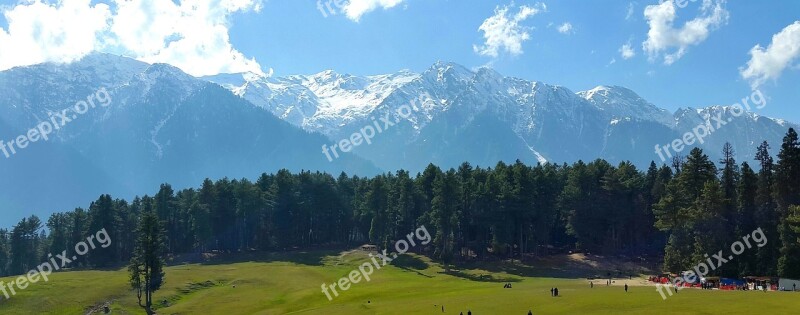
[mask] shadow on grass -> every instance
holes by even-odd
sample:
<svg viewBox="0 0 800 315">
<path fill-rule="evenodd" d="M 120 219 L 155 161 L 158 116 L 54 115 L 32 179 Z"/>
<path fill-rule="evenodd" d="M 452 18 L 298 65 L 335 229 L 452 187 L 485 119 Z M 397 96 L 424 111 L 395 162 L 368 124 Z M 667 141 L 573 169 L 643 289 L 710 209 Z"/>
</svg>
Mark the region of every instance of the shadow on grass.
<svg viewBox="0 0 800 315">
<path fill-rule="evenodd" d="M 593 265 L 591 261 L 577 261 L 565 256 L 555 255 L 541 257 L 534 261 L 525 263 L 515 260 L 488 259 L 468 262 L 460 262 L 453 265 L 455 271 L 441 273 L 474 281 L 489 282 L 515 282 L 521 280 L 515 278 L 496 274 L 506 274 L 511 276 L 531 278 L 555 278 L 572 279 L 592 277 L 598 275 L 603 275 L 618 269 L 607 265 L 603 266 Z M 332 260 L 342 256 L 342 253 L 355 253 L 360 251 L 344 248 L 327 247 L 314 249 L 304 250 L 269 252 L 262 251 L 220 252 L 186 254 L 172 257 L 168 261 L 169 265 L 197 264 L 210 265 L 221 265 L 246 262 L 268 263 L 273 262 L 283 262 L 309 266 L 321 266 L 330 265 Z M 436 276 L 420 272 L 430 268 L 433 263 L 429 262 L 424 256 L 410 255 L 401 255 L 391 262 L 392 266 L 430 278 Z"/>
<path fill-rule="evenodd" d="M 421 259 L 417 257 L 409 255 L 401 255 L 392 261 L 392 265 L 403 269 L 407 269 L 424 270 L 429 268 L 429 264 Z"/>
<path fill-rule="evenodd" d="M 518 278 L 508 277 L 498 277 L 494 275 L 486 274 L 478 274 L 480 275 L 466 273 L 461 271 L 453 270 L 448 271 L 444 271 L 440 273 L 473 281 L 484 282 L 501 282 L 505 283 L 512 282 L 519 282 L 522 280 Z"/>
<path fill-rule="evenodd" d="M 209 289 L 215 287 L 223 286 L 224 284 L 219 281 L 215 281 L 207 280 L 203 282 L 189 282 L 183 287 L 178 288 L 176 294 L 165 297 L 153 302 L 156 310 L 165 307 L 169 307 L 178 303 L 182 299 L 187 296 L 191 294 L 202 290 Z"/>
<path fill-rule="evenodd" d="M 596 274 L 601 270 L 580 264 L 563 262 L 553 263 L 546 263 L 542 262 L 534 266 L 517 261 L 497 260 L 491 261 L 481 261 L 455 264 L 455 268 L 461 270 L 467 270 L 484 271 L 490 273 L 504 273 L 521 277 L 544 278 L 559 278 L 568 279 L 585 278 Z M 500 280 L 506 282 L 514 282 L 509 280 Z"/>
<path fill-rule="evenodd" d="M 235 263 L 252 262 L 266 263 L 275 262 L 284 262 L 310 266 L 323 266 L 325 258 L 329 256 L 337 256 L 342 251 L 338 249 L 328 249 L 324 250 L 315 250 L 299 251 L 277 252 L 255 251 L 231 252 L 232 253 L 222 252 L 200 253 L 187 254 L 171 257 L 168 261 L 168 265 L 200 264 L 207 265 L 222 265 Z"/>
<path fill-rule="evenodd" d="M 429 264 L 418 257 L 409 255 L 401 255 L 394 259 L 391 264 L 396 267 L 407 271 L 416 273 L 421 276 L 429 278 L 433 278 L 433 276 L 422 273 L 421 270 L 425 270 L 429 268 Z"/>
</svg>

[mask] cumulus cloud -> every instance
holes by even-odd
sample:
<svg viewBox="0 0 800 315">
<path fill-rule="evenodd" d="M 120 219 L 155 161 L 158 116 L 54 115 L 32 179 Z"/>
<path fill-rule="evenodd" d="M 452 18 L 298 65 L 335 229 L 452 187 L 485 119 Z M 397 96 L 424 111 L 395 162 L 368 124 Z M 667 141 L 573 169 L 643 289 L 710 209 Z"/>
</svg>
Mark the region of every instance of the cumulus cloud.
<svg viewBox="0 0 800 315">
<path fill-rule="evenodd" d="M 627 60 L 633 58 L 636 54 L 630 43 L 629 43 L 622 45 L 619 50 L 621 57 L 625 60 Z"/>
<path fill-rule="evenodd" d="M 26 66 L 47 61 L 70 62 L 78 59 L 100 47 L 97 39 L 99 34 L 106 30 L 111 13 L 109 6 L 105 4 L 90 5 L 90 0 L 63 0 L 59 6 L 46 4 L 38 1 L 8 8 L 2 12 L 8 24 L 8 30 L 0 28 L 0 71 L 17 66 Z"/>
<path fill-rule="evenodd" d="M 706 40 L 711 32 L 727 22 L 729 15 L 728 11 L 724 8 L 725 0 L 704 0 L 700 8 L 700 14 L 680 27 L 676 27 L 677 10 L 674 1 L 670 0 L 657 4 L 645 7 L 644 15 L 649 27 L 647 40 L 643 42 L 642 46 L 652 62 L 663 55 L 664 64 L 670 65 L 685 55 L 690 46 L 699 44 Z"/>
<path fill-rule="evenodd" d="M 495 8 L 494 15 L 485 20 L 479 28 L 484 34 L 485 43 L 482 45 L 474 45 L 473 48 L 475 52 L 483 56 L 498 57 L 500 52 L 504 51 L 512 55 L 519 55 L 523 53 L 522 47 L 522 43 L 530 39 L 530 36 L 526 27 L 520 24 L 530 17 L 540 13 L 546 11 L 546 5 L 542 3 L 538 3 L 533 6 L 520 6 L 518 12 L 513 15 L 509 15 L 509 10 L 514 8 L 513 2 L 511 5 L 501 7 L 499 6 Z"/>
<path fill-rule="evenodd" d="M 751 58 L 747 63 L 746 67 L 740 68 L 740 73 L 743 78 L 749 81 L 753 89 L 757 88 L 768 80 L 776 80 L 787 67 L 792 67 L 798 70 L 798 65 L 792 66 L 792 63 L 800 57 L 800 21 L 795 21 L 794 23 L 786 27 L 778 33 L 773 35 L 772 40 L 768 47 L 764 48 L 757 44 L 750 51 Z"/>
<path fill-rule="evenodd" d="M 351 0 L 343 5 L 342 9 L 347 17 L 357 23 L 363 15 L 380 8 L 383 9 L 390 9 L 404 2 L 406 0 Z"/>
<path fill-rule="evenodd" d="M 194 76 L 234 72 L 252 72 L 264 75 L 259 64 L 253 59 L 248 59 L 231 45 L 229 35 L 229 17 L 236 12 L 261 11 L 261 0 L 181 0 L 177 2 L 170 0 L 120 0 L 92 5 L 90 0 L 63 0 L 53 4 L 35 0 L 19 4 L 4 11 L 9 26 L 7 31 L 0 28 L 0 70 L 44 62 L 71 62 L 93 51 L 100 51 L 121 54 L 151 63 L 158 62 L 171 64 Z"/>
<path fill-rule="evenodd" d="M 558 32 L 564 34 L 568 34 L 572 33 L 573 29 L 572 23 L 566 22 L 564 23 L 557 28 Z"/>
</svg>

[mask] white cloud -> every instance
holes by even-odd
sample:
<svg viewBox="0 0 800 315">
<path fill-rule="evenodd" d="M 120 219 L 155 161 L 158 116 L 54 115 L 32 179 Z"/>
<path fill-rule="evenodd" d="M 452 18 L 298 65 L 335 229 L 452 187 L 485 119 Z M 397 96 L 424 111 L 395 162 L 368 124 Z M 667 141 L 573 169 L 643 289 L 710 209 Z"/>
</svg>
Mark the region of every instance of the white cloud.
<svg viewBox="0 0 800 315">
<path fill-rule="evenodd" d="M 622 45 L 619 51 L 623 59 L 626 60 L 633 58 L 636 54 L 630 43 L 629 43 Z"/>
<path fill-rule="evenodd" d="M 627 11 L 626 15 L 625 20 L 630 20 L 633 16 L 634 14 L 635 2 L 630 2 L 628 5 Z"/>
<path fill-rule="evenodd" d="M 484 32 L 485 43 L 479 46 L 473 45 L 474 52 L 484 56 L 498 57 L 500 52 L 504 51 L 512 55 L 519 55 L 523 53 L 522 47 L 522 43 L 530 39 L 530 36 L 526 27 L 520 24 L 528 18 L 546 10 L 546 5 L 542 3 L 538 3 L 533 6 L 521 6 L 518 12 L 512 16 L 508 15 L 509 11 L 513 6 L 513 2 L 511 5 L 495 8 L 494 15 L 485 20 L 479 28 L 479 30 Z"/>
<path fill-rule="evenodd" d="M 564 23 L 558 27 L 558 32 L 564 34 L 569 34 L 573 32 L 573 27 L 571 23 L 567 22 Z"/>
<path fill-rule="evenodd" d="M 379 8 L 388 9 L 395 7 L 406 0 L 351 0 L 343 5 L 342 9 L 347 17 L 357 23 L 363 15 Z"/>
<path fill-rule="evenodd" d="M 8 24 L 8 30 L 0 28 L 0 71 L 17 66 L 25 66 L 40 63 L 46 61 L 69 62 L 76 60 L 98 48 L 97 36 L 107 27 L 108 20 L 111 15 L 109 6 L 105 4 L 90 5 L 90 0 L 64 0 L 57 6 L 46 4 L 38 1 L 8 8 L 2 12 Z"/>
<path fill-rule="evenodd" d="M 261 0 L 182 0 L 178 3 L 168 0 L 114 0 L 109 4 L 100 3 L 92 6 L 89 0 L 63 0 L 54 4 L 36 1 L 17 5 L 4 12 L 9 25 L 8 32 L 0 28 L 0 70 L 44 62 L 71 62 L 93 51 L 100 51 L 126 55 L 143 61 L 168 63 L 196 76 L 230 72 L 243 72 L 247 71 L 263 74 L 261 67 L 254 59 L 249 59 L 233 47 L 229 38 L 229 16 L 238 12 L 257 11 L 261 10 Z"/>
<path fill-rule="evenodd" d="M 792 62 L 796 61 L 800 56 L 800 21 L 795 21 L 794 23 L 786 27 L 778 33 L 773 35 L 771 43 L 766 49 L 757 44 L 750 51 L 751 58 L 747 63 L 745 68 L 740 69 L 740 73 L 742 77 L 750 82 L 754 90 L 769 79 L 776 80 L 787 67 L 792 67 L 795 69 L 800 69 L 800 65 L 791 66 Z"/>
<path fill-rule="evenodd" d="M 675 1 L 669 0 L 659 4 L 650 5 L 645 8 L 644 15 L 649 25 L 648 39 L 642 43 L 642 47 L 652 61 L 662 56 L 666 65 L 670 65 L 682 57 L 688 50 L 690 46 L 699 44 L 706 40 L 711 32 L 727 22 L 729 14 L 724 8 L 725 0 L 704 0 L 700 10 L 700 15 L 687 22 L 681 27 L 676 28 L 674 24 L 677 16 Z"/>
</svg>

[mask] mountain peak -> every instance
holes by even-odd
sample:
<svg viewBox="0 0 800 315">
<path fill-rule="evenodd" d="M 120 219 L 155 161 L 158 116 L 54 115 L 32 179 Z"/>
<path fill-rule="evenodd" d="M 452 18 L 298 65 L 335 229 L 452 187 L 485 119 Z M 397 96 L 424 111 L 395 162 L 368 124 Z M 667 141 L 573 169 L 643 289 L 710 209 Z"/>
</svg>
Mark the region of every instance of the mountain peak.
<svg viewBox="0 0 800 315">
<path fill-rule="evenodd" d="M 194 78 L 194 77 L 184 72 L 180 69 L 174 66 L 168 64 L 162 63 L 154 63 L 145 70 L 143 74 L 148 77 L 153 78 L 170 77 L 179 78 L 183 79 Z"/>
<path fill-rule="evenodd" d="M 596 96 L 611 97 L 624 98 L 635 99 L 639 99 L 644 100 L 637 93 L 625 87 L 614 85 L 601 85 L 587 91 L 578 92 L 585 98 L 588 99 L 592 98 Z"/>
<path fill-rule="evenodd" d="M 483 66 L 483 67 L 478 68 L 476 73 L 476 77 L 480 78 L 497 80 L 501 80 L 505 77 L 504 76 L 492 68 L 490 67 Z"/>
<path fill-rule="evenodd" d="M 593 104 L 597 108 L 609 114 L 613 118 L 617 119 L 622 118 L 634 118 L 642 120 L 652 120 L 668 126 L 672 125 L 674 121 L 673 115 L 664 109 L 659 108 L 646 100 L 633 91 L 624 87 L 612 85 L 608 86 L 602 85 L 587 91 L 583 91 L 576 93 L 581 97 Z"/>
</svg>

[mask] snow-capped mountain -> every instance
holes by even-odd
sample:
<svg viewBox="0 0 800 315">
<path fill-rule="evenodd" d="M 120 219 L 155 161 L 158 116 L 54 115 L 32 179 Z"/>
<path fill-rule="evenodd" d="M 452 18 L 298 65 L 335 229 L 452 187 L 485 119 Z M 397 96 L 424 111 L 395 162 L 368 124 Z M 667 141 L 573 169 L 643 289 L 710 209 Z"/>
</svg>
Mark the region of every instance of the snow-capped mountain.
<svg viewBox="0 0 800 315">
<path fill-rule="evenodd" d="M 16 153 L 7 157 L 0 150 L 0 224 L 8 226 L 20 219 L 18 215 L 34 213 L 41 215 L 87 205 L 101 194 L 128 199 L 137 194 L 154 193 L 160 183 L 170 183 L 177 189 L 199 186 L 205 178 L 254 178 L 263 172 L 274 172 L 280 169 L 326 171 L 337 175 L 343 171 L 368 175 L 378 173 L 379 169 L 369 162 L 350 154 L 343 154 L 336 161 L 328 161 L 320 151 L 320 146 L 328 141 L 326 137 L 304 131 L 241 99 L 222 87 L 191 76 L 174 67 L 163 64 L 147 64 L 126 58 L 94 53 L 73 64 L 45 64 L 0 71 L 0 139 L 7 144 L 57 114 L 105 87 L 110 97 L 109 105 L 90 108 L 82 115 L 71 111 L 65 116 L 70 121 L 51 133 L 48 140 L 15 145 Z"/>
<path fill-rule="evenodd" d="M 393 114 L 404 105 L 417 101 L 422 105 L 408 116 L 398 117 L 396 125 L 370 144 L 357 147 L 353 151 L 385 169 L 406 168 L 418 171 L 430 162 L 449 167 L 465 161 L 490 167 L 499 160 L 511 161 L 518 159 L 529 162 L 566 162 L 604 158 L 614 162 L 628 160 L 645 167 L 650 161 L 663 162 L 654 150 L 655 144 L 666 145 L 703 123 L 713 123 L 712 115 L 717 115 L 724 107 L 712 106 L 702 109 L 680 109 L 674 114 L 649 102 L 627 88 L 616 86 L 600 86 L 587 91 L 574 92 L 564 87 L 504 76 L 489 68 L 471 70 L 454 63 L 438 62 L 422 73 L 403 71 L 393 74 L 362 77 L 336 73 L 330 70 L 311 75 L 266 78 L 250 75 L 225 75 L 206 77 L 209 81 L 218 83 L 257 106 L 305 130 L 324 134 L 334 143 L 369 125 L 378 117 Z M 788 128 L 797 125 L 748 112 L 738 116 L 730 115 L 729 108 L 725 114 L 731 121 L 705 138 L 703 143 L 696 143 L 715 159 L 725 141 L 731 142 L 737 150 L 739 161 L 751 161 L 755 148 L 764 139 L 777 145 Z M 678 154 L 688 154 L 688 148 Z"/>
<path fill-rule="evenodd" d="M 621 119 L 632 118 L 640 120 L 651 121 L 657 122 L 667 126 L 672 126 L 675 122 L 674 116 L 666 110 L 658 107 L 642 98 L 633 91 L 623 87 L 617 86 L 605 87 L 607 86 L 599 86 L 591 90 L 578 92 L 577 94 L 591 103 L 604 112 L 613 119 Z"/>
</svg>

